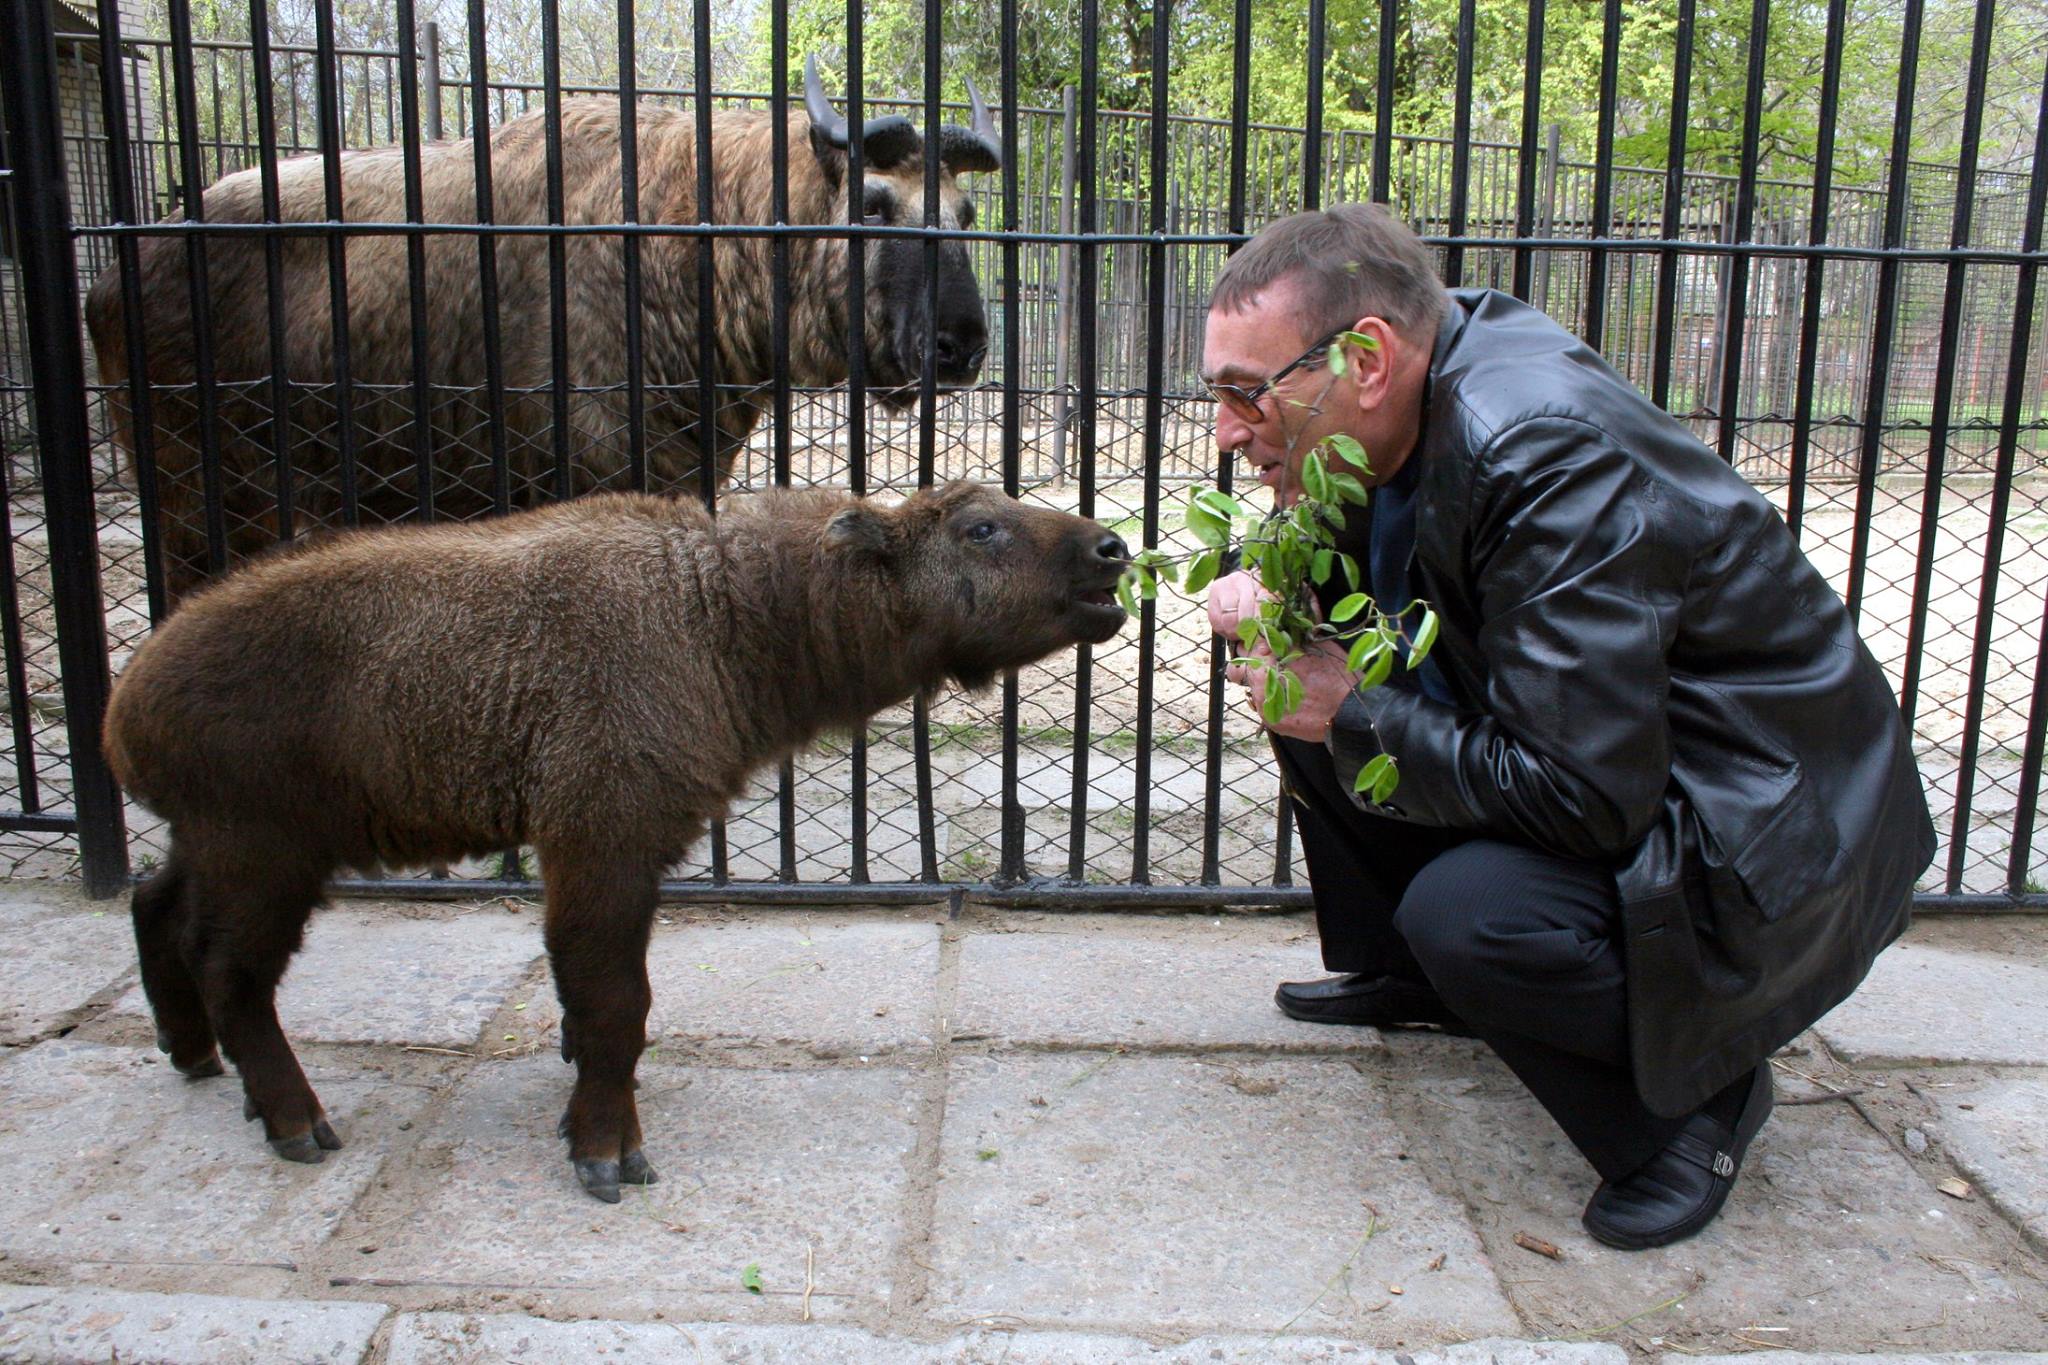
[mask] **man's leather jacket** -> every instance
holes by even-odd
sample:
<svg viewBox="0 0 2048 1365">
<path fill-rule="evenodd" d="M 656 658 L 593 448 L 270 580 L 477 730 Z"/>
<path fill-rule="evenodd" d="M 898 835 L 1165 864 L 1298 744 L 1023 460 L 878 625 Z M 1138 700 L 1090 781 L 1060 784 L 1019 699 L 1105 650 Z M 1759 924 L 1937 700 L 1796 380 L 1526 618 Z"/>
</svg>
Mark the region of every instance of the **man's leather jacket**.
<svg viewBox="0 0 2048 1365">
<path fill-rule="evenodd" d="M 1344 786 L 1380 751 L 1399 760 L 1400 785 L 1378 813 L 1518 842 L 1611 867 L 1619 890 L 1636 1084 L 1650 1108 L 1673 1116 L 1696 1108 L 1846 997 L 1907 923 L 1914 880 L 1933 858 L 1934 835 L 1910 743 L 1889 685 L 1836 594 L 1801 554 L 1776 510 L 1715 455 L 1547 316 L 1495 291 L 1454 291 L 1434 352 L 1425 401 L 1411 583 L 1440 613 L 1433 657 L 1457 703 L 1390 686 L 1345 701 L 1329 741 Z"/>
</svg>

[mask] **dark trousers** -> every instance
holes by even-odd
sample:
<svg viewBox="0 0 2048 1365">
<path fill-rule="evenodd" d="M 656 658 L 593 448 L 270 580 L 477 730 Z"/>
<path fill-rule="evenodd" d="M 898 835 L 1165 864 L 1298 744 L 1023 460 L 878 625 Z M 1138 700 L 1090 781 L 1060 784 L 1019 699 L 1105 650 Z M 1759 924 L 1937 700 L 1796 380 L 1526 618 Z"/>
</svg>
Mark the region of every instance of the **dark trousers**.
<svg viewBox="0 0 2048 1365">
<path fill-rule="evenodd" d="M 1625 1177 L 1665 1145 L 1685 1122 L 1652 1114 L 1636 1093 L 1629 1057 L 1625 973 L 1619 942 L 1620 909 L 1612 874 L 1604 867 L 1493 839 L 1419 826 L 1363 812 L 1339 789 L 1328 753 L 1321 746 L 1276 736 L 1274 741 L 1306 858 L 1325 965 L 1334 972 L 1400 975 L 1427 981 L 1524 1083 L 1603 1178 Z"/>
</svg>

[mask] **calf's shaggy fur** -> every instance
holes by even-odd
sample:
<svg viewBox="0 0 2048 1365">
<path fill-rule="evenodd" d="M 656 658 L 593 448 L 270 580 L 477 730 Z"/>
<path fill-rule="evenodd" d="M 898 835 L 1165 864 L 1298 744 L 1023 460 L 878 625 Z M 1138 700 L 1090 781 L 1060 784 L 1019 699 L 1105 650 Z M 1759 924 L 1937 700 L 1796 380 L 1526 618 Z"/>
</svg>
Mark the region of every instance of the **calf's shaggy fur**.
<svg viewBox="0 0 2048 1365">
<path fill-rule="evenodd" d="M 714 520 L 692 501 L 602 494 L 490 522 L 349 533 L 260 560 L 189 599 L 139 651 L 115 687 L 107 715 L 106 754 L 127 791 L 170 824 L 169 857 L 133 896 L 133 925 L 160 1046 L 188 1077 L 220 1074 L 222 1049 L 243 1077 L 245 1108 L 283 1158 L 313 1162 L 340 1145 L 277 1023 L 274 989 L 334 871 L 417 865 L 532 844 L 546 885 L 546 942 L 563 1011 L 562 1052 L 579 1070 L 562 1126 L 579 1181 L 599 1199 L 617 1200 L 620 1183 L 652 1182 L 631 1091 L 650 998 L 644 958 L 660 878 L 743 789 L 750 774 L 828 731 L 855 728 L 880 709 L 953 682 L 969 687 L 1083 641 L 1107 641 L 1125 619 L 1110 594 L 1127 552 L 1101 525 L 961 483 L 888 506 L 817 490 L 738 498 Z"/>
</svg>

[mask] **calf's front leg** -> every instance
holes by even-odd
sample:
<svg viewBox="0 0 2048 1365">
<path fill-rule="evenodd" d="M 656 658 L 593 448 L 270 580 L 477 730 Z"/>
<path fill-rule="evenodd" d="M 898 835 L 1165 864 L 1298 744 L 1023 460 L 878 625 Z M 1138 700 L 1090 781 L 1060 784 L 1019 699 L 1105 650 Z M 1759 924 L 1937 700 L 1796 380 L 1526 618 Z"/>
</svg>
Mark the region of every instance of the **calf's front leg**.
<svg viewBox="0 0 2048 1365">
<path fill-rule="evenodd" d="M 658 891 L 659 869 L 622 862 L 614 852 L 541 849 L 546 898 L 546 943 L 562 1009 L 563 1056 L 577 1066 L 577 1080 L 557 1131 L 569 1141 L 569 1157 L 581 1186 L 600 1201 L 619 1202 L 621 1184 L 652 1184 L 658 1177 L 642 1151 L 642 1136 L 633 1094 L 635 1069 L 645 1043 L 645 1022 L 651 999 L 645 958 Z"/>
</svg>

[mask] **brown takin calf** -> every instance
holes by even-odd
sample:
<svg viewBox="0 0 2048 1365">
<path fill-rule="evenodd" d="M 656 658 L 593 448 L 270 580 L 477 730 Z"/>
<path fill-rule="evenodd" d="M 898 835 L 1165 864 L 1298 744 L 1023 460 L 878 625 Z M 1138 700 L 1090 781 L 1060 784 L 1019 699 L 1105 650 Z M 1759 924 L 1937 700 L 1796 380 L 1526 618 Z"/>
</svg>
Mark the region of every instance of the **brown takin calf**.
<svg viewBox="0 0 2048 1365">
<path fill-rule="evenodd" d="M 738 498 L 714 520 L 692 501 L 603 494 L 490 522 L 347 533 L 258 561 L 188 600 L 135 655 L 109 702 L 105 750 L 122 785 L 170 825 L 169 857 L 133 895 L 133 921 L 159 1045 L 187 1077 L 220 1074 L 219 1046 L 242 1074 L 246 1104 L 280 1157 L 312 1163 L 340 1144 L 277 1022 L 274 990 L 333 872 L 454 860 L 528 843 L 537 851 L 546 893 L 545 939 L 562 1008 L 562 1054 L 579 1069 L 562 1127 L 579 1182 L 598 1199 L 617 1201 L 620 1183 L 652 1183 L 632 1093 L 650 997 L 644 961 L 660 878 L 744 789 L 750 775 L 828 731 L 856 728 L 877 710 L 953 683 L 972 688 L 1067 647 L 1109 640 L 1126 618 L 1111 594 L 1127 549 L 1099 524 L 958 483 L 887 506 L 821 490 Z"/>
</svg>

